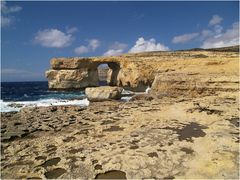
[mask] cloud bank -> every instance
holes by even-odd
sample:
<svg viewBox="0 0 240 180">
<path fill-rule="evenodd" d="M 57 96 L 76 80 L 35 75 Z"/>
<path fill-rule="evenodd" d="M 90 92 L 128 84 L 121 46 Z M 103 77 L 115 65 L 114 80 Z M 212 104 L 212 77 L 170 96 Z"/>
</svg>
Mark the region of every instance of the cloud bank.
<svg viewBox="0 0 240 180">
<path fill-rule="evenodd" d="M 77 55 L 83 54 L 85 53 L 94 52 L 99 46 L 100 48 L 101 42 L 97 39 L 92 39 L 88 41 L 88 45 L 86 46 L 82 45 L 78 47 L 75 48 L 74 51 Z"/>
<path fill-rule="evenodd" d="M 67 27 L 66 28 L 66 33 L 68 34 L 72 34 L 78 31 L 78 28 L 74 27 L 69 27 L 71 28 Z"/>
<path fill-rule="evenodd" d="M 82 45 L 83 46 L 80 46 L 76 48 L 75 48 L 74 52 L 79 55 L 82 54 L 90 52 L 88 48 L 87 47 Z"/>
<path fill-rule="evenodd" d="M 215 48 L 229 46 L 238 45 L 240 41 L 239 36 L 239 22 L 234 22 L 236 23 L 233 23 L 231 28 L 227 29 L 226 31 L 222 33 L 223 32 L 215 32 L 213 36 L 211 36 L 204 40 L 203 45 L 202 43 L 201 48 Z"/>
<path fill-rule="evenodd" d="M 172 41 L 174 44 L 183 43 L 189 42 L 191 40 L 195 38 L 200 34 L 198 33 L 191 33 L 189 34 L 185 34 L 177 36 L 175 36 L 172 40 Z"/>
<path fill-rule="evenodd" d="M 22 7 L 18 6 L 13 6 L 11 7 L 7 6 L 6 2 L 5 1 L 1 1 L 1 27 L 4 28 L 8 27 L 8 26 L 12 25 L 15 20 L 15 16 L 13 16 L 13 14 L 18 12 L 22 10 Z"/>
<path fill-rule="evenodd" d="M 111 48 L 102 55 L 105 56 L 115 56 L 123 54 L 126 48 L 127 48 L 127 44 L 116 42 L 114 44 L 109 47 Z"/>
<path fill-rule="evenodd" d="M 224 30 L 220 23 L 222 22 L 223 18 L 218 15 L 213 15 L 209 22 L 209 26 L 213 28 L 211 29 L 203 31 L 202 30 L 203 41 L 201 47 L 202 48 L 215 48 L 224 47 L 228 46 L 239 45 L 239 22 L 237 22 L 233 23 L 231 28 Z"/>
<path fill-rule="evenodd" d="M 208 24 L 209 28 L 208 29 L 204 29 L 200 32 L 185 34 L 177 36 L 176 36 L 172 39 L 172 43 L 185 43 L 189 42 L 193 40 L 197 40 L 201 42 L 200 48 L 213 48 L 224 47 L 228 46 L 239 45 L 239 40 L 240 42 L 239 35 L 239 22 L 237 22 L 233 23 L 231 28 L 225 29 L 221 26 L 221 22 L 223 21 L 223 18 L 218 15 L 213 15 Z"/>
<path fill-rule="evenodd" d="M 218 15 L 213 15 L 209 22 L 209 26 L 211 26 L 221 23 L 221 21 L 224 19 Z"/>
<path fill-rule="evenodd" d="M 133 47 L 132 47 L 127 51 L 126 49 L 128 45 L 123 43 L 115 42 L 109 49 L 109 50 L 104 53 L 103 56 L 112 56 L 121 55 L 121 54 L 129 52 L 130 53 L 150 52 L 151 51 L 166 51 L 171 50 L 166 46 L 158 42 L 153 38 L 146 40 L 142 37 L 141 37 L 139 38 L 138 38 Z"/>
<path fill-rule="evenodd" d="M 142 37 L 139 37 L 134 46 L 128 51 L 131 53 L 135 53 L 151 51 L 168 51 L 169 49 L 168 47 L 160 43 L 157 43 L 155 39 L 153 38 L 152 38 L 148 40 L 146 40 Z"/>
<path fill-rule="evenodd" d="M 72 35 L 73 34 L 68 34 L 61 31 L 57 29 L 46 29 L 44 30 L 38 31 L 34 39 L 35 42 L 45 47 L 56 48 L 61 48 L 66 47 L 70 45 L 74 39 Z"/>
</svg>

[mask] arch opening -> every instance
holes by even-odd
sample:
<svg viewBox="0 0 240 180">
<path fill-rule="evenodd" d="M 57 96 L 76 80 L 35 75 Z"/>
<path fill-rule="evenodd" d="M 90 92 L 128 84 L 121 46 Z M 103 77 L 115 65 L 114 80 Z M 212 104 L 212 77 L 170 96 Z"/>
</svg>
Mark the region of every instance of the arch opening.
<svg viewBox="0 0 240 180">
<path fill-rule="evenodd" d="M 116 86 L 118 85 L 118 81 L 117 79 L 120 69 L 120 67 L 118 63 L 114 62 L 109 62 L 105 63 L 99 63 L 97 67 L 98 78 L 98 82 L 99 86 Z"/>
<path fill-rule="evenodd" d="M 108 65 L 107 63 L 102 63 L 104 64 L 99 64 L 97 68 L 98 74 L 98 82 L 99 86 L 107 86 L 109 83 L 108 77 L 111 70 Z"/>
</svg>

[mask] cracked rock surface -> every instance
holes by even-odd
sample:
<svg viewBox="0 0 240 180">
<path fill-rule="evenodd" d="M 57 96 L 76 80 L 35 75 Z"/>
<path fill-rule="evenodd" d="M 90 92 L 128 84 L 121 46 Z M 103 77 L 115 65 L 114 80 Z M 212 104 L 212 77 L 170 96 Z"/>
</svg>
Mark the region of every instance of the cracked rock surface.
<svg viewBox="0 0 240 180">
<path fill-rule="evenodd" d="M 69 106 L 26 108 L 16 113 L 2 113 L 1 128 L 1 171 L 2 179 L 17 178 L 51 179 L 56 178 L 68 179 L 81 178 L 153 178 L 157 179 L 164 178 L 172 179 L 185 178 L 225 178 L 238 179 L 239 161 L 238 147 L 239 143 L 238 93 L 221 93 L 217 95 L 191 99 L 181 98 L 170 98 L 154 99 L 150 101 L 138 100 L 127 102 L 110 101 L 90 103 L 88 107 Z"/>
</svg>

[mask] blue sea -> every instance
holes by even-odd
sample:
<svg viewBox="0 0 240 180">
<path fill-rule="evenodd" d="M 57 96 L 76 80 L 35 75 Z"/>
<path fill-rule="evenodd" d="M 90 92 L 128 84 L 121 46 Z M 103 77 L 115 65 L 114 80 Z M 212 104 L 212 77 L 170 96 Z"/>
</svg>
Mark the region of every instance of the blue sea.
<svg viewBox="0 0 240 180">
<path fill-rule="evenodd" d="M 58 105 L 56 106 L 65 105 L 89 106 L 89 102 L 84 92 L 85 91 L 54 91 L 48 89 L 48 82 L 1 82 L 1 93 L 0 108 L 0 112 L 7 112 L 18 111 L 25 107 L 32 107 L 51 106 Z M 124 90 L 123 89 L 121 101 L 128 101 L 132 97 L 128 95 L 134 93 L 130 91 Z M 103 81 L 100 81 L 100 86 L 104 86 L 108 84 Z"/>
<path fill-rule="evenodd" d="M 1 107 L 1 112 L 19 111 L 22 108 L 28 106 L 40 106 L 63 105 L 82 105 L 80 106 L 88 105 L 89 103 L 85 96 L 84 91 L 53 91 L 48 89 L 48 83 L 46 82 L 1 82 L 1 99 L 0 103 Z"/>
</svg>

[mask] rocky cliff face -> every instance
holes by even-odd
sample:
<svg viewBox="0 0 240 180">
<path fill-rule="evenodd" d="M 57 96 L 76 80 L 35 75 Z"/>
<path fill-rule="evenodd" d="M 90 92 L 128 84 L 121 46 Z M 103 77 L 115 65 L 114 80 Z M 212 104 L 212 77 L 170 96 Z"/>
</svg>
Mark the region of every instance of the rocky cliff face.
<svg viewBox="0 0 240 180">
<path fill-rule="evenodd" d="M 205 89 L 213 89 L 238 90 L 239 62 L 239 46 L 234 46 L 236 47 L 202 50 L 204 49 L 198 49 L 185 51 L 165 52 L 152 52 L 133 54 L 129 54 L 113 57 L 101 57 L 79 58 L 53 58 L 51 61 L 51 69 L 46 72 L 46 76 L 48 79 L 50 89 L 78 89 L 95 86 L 99 86 L 99 78 L 97 68 L 100 64 L 107 64 L 112 69 L 108 76 L 109 85 L 119 86 L 136 91 L 144 91 L 149 85 L 151 86 L 154 80 L 153 91 L 155 94 L 166 90 L 172 90 L 172 92 L 185 93 L 189 94 L 188 90 L 190 89 L 195 91 L 198 93 Z"/>
<path fill-rule="evenodd" d="M 216 74 L 193 74 L 175 73 L 171 73 L 173 74 L 157 75 L 153 83 L 151 93 L 156 95 L 160 97 L 163 96 L 170 96 L 175 97 L 179 96 L 190 97 L 196 97 L 204 95 L 214 95 L 220 92 L 231 92 L 238 91 L 239 87 L 239 76 L 230 74 L 228 75 L 222 74 L 224 75 Z"/>
</svg>

